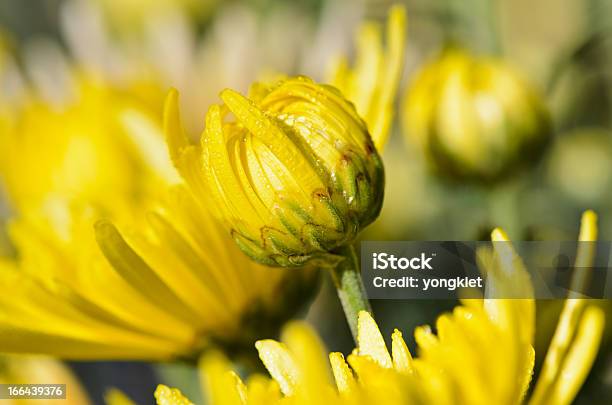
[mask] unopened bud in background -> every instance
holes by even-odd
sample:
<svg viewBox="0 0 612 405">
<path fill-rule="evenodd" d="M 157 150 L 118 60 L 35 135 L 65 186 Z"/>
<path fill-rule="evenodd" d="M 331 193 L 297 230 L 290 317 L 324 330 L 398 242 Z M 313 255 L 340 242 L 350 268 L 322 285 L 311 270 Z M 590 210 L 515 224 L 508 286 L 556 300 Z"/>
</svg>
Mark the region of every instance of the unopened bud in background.
<svg viewBox="0 0 612 405">
<path fill-rule="evenodd" d="M 551 122 L 545 105 L 537 91 L 501 60 L 473 56 L 462 50 L 450 49 L 445 51 L 437 58 L 423 67 L 416 75 L 406 94 L 403 112 L 404 131 L 409 143 L 419 146 L 434 170 L 445 177 L 491 182 L 510 175 L 519 167 L 528 165 L 538 160 L 551 135 Z"/>
<path fill-rule="evenodd" d="M 328 260 L 334 257 L 333 250 L 350 244 L 362 228 L 372 222 L 378 215 L 382 204 L 384 184 L 384 173 L 381 160 L 364 123 L 351 104 L 333 87 L 318 84 L 305 77 L 295 77 L 274 84 L 253 86 L 248 98 L 228 89 L 221 93 L 222 105 L 213 105 L 208 112 L 200 148 L 193 155 L 180 152 L 187 144 L 176 125 L 176 93 L 170 93 L 166 110 L 167 134 L 171 151 L 183 176 L 196 192 L 200 188 L 200 198 L 208 199 L 240 248 L 249 256 L 261 263 L 286 267 L 300 266 L 314 258 Z M 190 166 L 199 172 L 195 178 Z M 193 165 L 189 159 L 197 159 Z"/>
</svg>

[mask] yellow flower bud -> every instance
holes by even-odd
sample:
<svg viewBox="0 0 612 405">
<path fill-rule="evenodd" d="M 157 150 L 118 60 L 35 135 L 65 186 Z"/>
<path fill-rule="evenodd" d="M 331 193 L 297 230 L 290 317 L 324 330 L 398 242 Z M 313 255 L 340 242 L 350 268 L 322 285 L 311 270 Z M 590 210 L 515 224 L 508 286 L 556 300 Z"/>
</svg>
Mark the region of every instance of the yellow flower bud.
<svg viewBox="0 0 612 405">
<path fill-rule="evenodd" d="M 226 88 L 220 95 L 224 105 L 213 105 L 206 115 L 206 127 L 201 140 L 202 164 L 206 187 L 212 203 L 242 250 L 260 263 L 289 267 L 302 265 L 312 258 L 333 258 L 332 251 L 351 242 L 360 230 L 376 218 L 381 208 L 384 183 L 383 166 L 365 125 L 353 106 L 333 87 L 317 84 L 304 76 L 281 81 L 271 86 L 255 85 L 248 98 Z"/>
<path fill-rule="evenodd" d="M 551 125 L 547 110 L 538 94 L 509 67 L 499 60 L 475 57 L 465 52 L 455 49 L 445 51 L 439 58 L 425 66 L 417 75 L 406 96 L 404 108 L 404 128 L 406 137 L 421 148 L 434 170 L 448 177 L 459 179 L 472 179 L 484 181 L 493 181 L 510 174 L 513 169 L 537 160 L 550 137 Z"/>
</svg>

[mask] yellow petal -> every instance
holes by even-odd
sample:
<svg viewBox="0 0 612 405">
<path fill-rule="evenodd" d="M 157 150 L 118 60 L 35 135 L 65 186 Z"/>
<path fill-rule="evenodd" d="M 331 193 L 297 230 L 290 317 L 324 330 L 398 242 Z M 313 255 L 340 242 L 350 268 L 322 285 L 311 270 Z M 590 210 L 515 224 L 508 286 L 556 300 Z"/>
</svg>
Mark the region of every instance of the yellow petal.
<svg viewBox="0 0 612 405">
<path fill-rule="evenodd" d="M 290 139 L 272 119 L 267 116 L 263 111 L 250 100 L 233 90 L 226 89 L 221 92 L 220 96 L 230 110 L 236 117 L 237 121 L 256 137 L 271 148 L 272 152 L 280 158 L 281 156 L 289 158 L 292 153 L 299 153 Z M 293 160 L 298 160 L 294 155 Z"/>
<path fill-rule="evenodd" d="M 379 25 L 374 23 L 364 23 L 360 28 L 357 38 L 357 55 L 354 70 L 354 79 L 349 94 L 350 100 L 354 103 L 357 110 L 366 120 L 371 125 L 375 123 L 370 119 L 370 113 L 375 102 L 377 83 L 381 76 L 379 70 L 383 67 L 381 62 L 383 57 L 382 47 L 381 32 Z"/>
<path fill-rule="evenodd" d="M 257 106 L 250 100 L 230 89 L 226 89 L 221 94 L 221 98 L 236 117 L 238 122 L 242 125 L 268 148 L 271 153 L 278 161 L 278 165 L 263 165 L 265 170 L 268 167 L 275 171 L 285 170 L 295 176 L 299 185 L 309 194 L 322 185 L 318 174 L 314 169 L 309 159 L 311 153 L 306 153 L 300 150 L 297 142 L 301 140 L 290 132 L 283 132 L 276 121 L 269 117 Z M 283 94 L 285 98 L 288 94 Z"/>
<path fill-rule="evenodd" d="M 159 176 L 169 184 L 177 183 L 181 180 L 179 174 L 173 165 L 162 135 L 156 122 L 137 109 L 126 109 L 120 113 L 118 119 L 125 129 L 127 134 L 134 144 L 135 149 L 146 164 Z"/>
<path fill-rule="evenodd" d="M 434 348 L 439 344 L 439 340 L 432 331 L 430 326 L 426 325 L 416 327 L 414 331 L 414 337 L 417 344 L 420 350 L 426 351 Z"/>
<path fill-rule="evenodd" d="M 347 58 L 343 56 L 337 56 L 332 58 L 331 62 L 327 68 L 325 76 L 330 84 L 339 89 L 347 98 L 351 95 L 348 91 L 348 77 L 350 73 Z"/>
<path fill-rule="evenodd" d="M 389 135 L 389 128 L 393 120 L 394 110 L 394 102 L 404 64 L 404 53 L 406 33 L 406 17 L 405 8 L 400 5 L 394 5 L 390 11 L 387 26 L 387 47 L 384 62 L 384 68 L 379 85 L 379 91 L 374 108 L 374 114 L 375 120 L 370 127 L 372 138 L 378 151 L 382 151 L 387 142 Z"/>
<path fill-rule="evenodd" d="M 522 382 L 521 386 L 520 395 L 519 397 L 522 404 L 523 403 L 531 382 L 533 376 L 533 372 L 535 363 L 535 349 L 530 345 L 528 355 L 528 360 L 525 364 L 526 367 L 522 370 L 523 372 Z"/>
<path fill-rule="evenodd" d="M 580 321 L 576 335 L 560 367 L 557 371 L 555 378 L 550 387 L 545 393 L 538 384 L 530 405 L 545 403 L 553 405 L 566 405 L 572 402 L 587 376 L 597 355 L 603 333 L 605 318 L 603 311 L 597 307 L 591 306 L 586 309 Z"/>
<path fill-rule="evenodd" d="M 307 324 L 299 322 L 291 322 L 283 329 L 282 336 L 282 340 L 287 346 L 290 351 L 295 362 L 300 367 L 301 387 L 303 389 L 313 391 L 323 386 L 330 385 L 331 377 L 326 351 L 324 345 L 314 331 Z"/>
<path fill-rule="evenodd" d="M 170 388 L 164 385 L 159 384 L 154 394 L 158 405 L 193 405 L 193 403 L 186 398 L 178 389 L 174 388 Z"/>
<path fill-rule="evenodd" d="M 246 403 L 246 388 L 240 377 L 231 370 L 231 365 L 224 355 L 219 352 L 212 351 L 201 357 L 199 363 L 200 381 L 207 398 L 207 402 L 216 405 L 241 405 Z"/>
<path fill-rule="evenodd" d="M 361 26 L 356 39 L 356 60 L 352 71 L 348 67 L 345 58 L 337 57 L 329 67 L 327 77 L 329 82 L 340 89 L 345 96 L 354 104 L 359 114 L 366 122 L 373 141 L 378 151 L 382 151 L 388 139 L 390 126 L 393 120 L 395 98 L 404 64 L 404 57 L 406 30 L 406 15 L 404 6 L 396 5 L 390 9 L 386 27 L 386 45 L 384 49 L 380 27 L 377 23 L 367 22 Z"/>
<path fill-rule="evenodd" d="M 331 352 L 329 357 L 336 384 L 338 389 L 341 393 L 345 392 L 349 392 L 355 389 L 356 383 L 355 379 L 351 370 L 345 360 L 343 354 L 336 352 Z"/>
<path fill-rule="evenodd" d="M 104 400 L 107 405 L 136 405 L 129 397 L 120 390 L 115 388 L 111 388 L 105 393 Z"/>
<path fill-rule="evenodd" d="M 232 383 L 235 388 L 236 398 L 232 403 L 239 404 L 246 404 L 247 400 L 247 390 L 246 386 L 242 380 L 234 371 L 230 371 L 226 376 L 226 380 L 227 379 Z"/>
<path fill-rule="evenodd" d="M 114 225 L 101 219 L 95 226 L 96 238 L 101 249 L 107 259 L 115 269 L 135 290 L 162 309 L 179 318 L 191 323 L 197 323 L 198 317 L 163 281 L 125 241 Z"/>
<path fill-rule="evenodd" d="M 583 213 L 581 220 L 581 224 L 579 237 L 579 241 L 596 241 L 598 232 L 597 225 L 597 215 L 593 210 L 588 210 Z"/>
<path fill-rule="evenodd" d="M 232 167 L 227 148 L 222 123 L 221 108 L 217 105 L 212 105 L 206 116 L 206 127 L 201 139 L 202 147 L 202 168 L 212 196 L 217 202 L 216 206 L 222 211 L 225 219 L 232 221 L 242 220 L 253 224 L 252 228 L 261 228 L 263 225 L 260 218 L 254 214 L 258 211 L 251 205 Z"/>
<path fill-rule="evenodd" d="M 491 240 L 495 242 L 499 241 L 502 242 L 508 242 L 509 238 L 507 234 L 503 230 L 499 228 L 496 228 L 492 231 L 491 236 Z"/>
<path fill-rule="evenodd" d="M 267 377 L 255 374 L 255 375 L 250 376 L 247 382 L 247 394 L 248 396 L 247 405 L 267 405 L 281 400 L 282 395 L 276 381 Z"/>
<path fill-rule="evenodd" d="M 171 158 L 176 167 L 178 168 L 179 159 L 184 149 L 188 147 L 190 144 L 182 126 L 179 109 L 179 94 L 177 90 L 173 88 L 169 92 L 166 98 L 164 108 L 164 131 L 166 138 L 166 140 Z"/>
<path fill-rule="evenodd" d="M 601 341 L 603 333 L 605 321 L 605 316 L 602 310 L 594 305 L 586 309 L 578 328 L 577 335 L 572 344 L 565 358 L 554 392 L 553 397 L 560 404 L 570 404 L 585 380 L 592 366 L 597 354 Z"/>
<path fill-rule="evenodd" d="M 390 368 L 393 366 L 391 358 L 386 346 L 382 335 L 376 323 L 370 314 L 366 311 L 360 311 L 358 319 L 358 352 L 360 356 L 369 356 L 382 367 L 386 368 Z"/>
<path fill-rule="evenodd" d="M 255 343 L 259 356 L 269 373 L 278 383 L 283 394 L 288 395 L 292 395 L 299 386 L 300 380 L 300 374 L 298 366 L 287 348 L 284 344 L 271 340 L 260 340 Z"/>
<path fill-rule="evenodd" d="M 533 299 L 533 288 L 530 276 L 526 269 L 522 260 L 515 250 L 507 235 L 503 230 L 496 228 L 491 234 L 495 261 L 488 267 L 487 296 L 492 298 L 484 300 L 484 307 L 490 318 L 500 327 L 508 330 L 512 333 L 517 333 L 519 337 L 519 345 L 532 343 L 535 326 L 535 303 Z"/>
<path fill-rule="evenodd" d="M 412 357 L 402 336 L 402 334 L 399 330 L 395 329 L 392 335 L 392 355 L 394 368 L 399 372 L 406 373 L 413 373 Z"/>
<path fill-rule="evenodd" d="M 597 227 L 597 216 L 593 210 L 587 210 L 582 215 L 580 231 L 574 270 L 571 281 L 569 298 L 580 298 L 582 294 L 588 287 L 591 280 L 592 268 L 596 253 L 596 243 L 598 230 Z"/>
<path fill-rule="evenodd" d="M 505 274 L 513 277 L 525 275 L 527 274 L 522 260 L 515 250 L 507 235 L 503 230 L 496 228 L 491 235 L 493 245 L 501 271 Z"/>
<path fill-rule="evenodd" d="M 574 344 L 582 345 L 584 343 L 573 343 L 579 339 L 590 339 L 594 342 L 597 338 L 594 334 L 598 327 L 603 327 L 603 319 L 599 320 L 597 314 L 589 308 L 589 318 L 585 319 L 587 312 L 583 311 L 586 301 L 578 298 L 570 298 L 565 301 L 563 309 L 560 315 L 558 324 L 550 344 L 532 399 L 531 403 L 540 404 L 546 401 L 553 389 L 559 397 L 562 404 L 567 398 L 571 400 L 582 383 L 591 364 L 588 356 L 596 354 L 596 346 L 592 348 L 581 347 L 585 352 L 584 363 L 578 363 L 582 368 L 573 375 L 574 381 L 562 381 L 569 386 L 560 389 L 558 381 L 560 370 L 564 368 L 570 354 L 576 357 L 575 349 L 571 349 Z M 595 245 L 583 242 L 594 241 L 597 237 L 597 218 L 595 213 L 589 210 L 583 213 L 579 238 L 583 243 L 579 243 L 575 266 L 579 273 L 575 273 L 572 282 L 572 287 L 586 285 L 594 256 Z M 587 322 L 592 323 L 594 330 L 588 333 L 581 329 Z M 583 376 L 577 373 L 585 373 Z"/>
</svg>

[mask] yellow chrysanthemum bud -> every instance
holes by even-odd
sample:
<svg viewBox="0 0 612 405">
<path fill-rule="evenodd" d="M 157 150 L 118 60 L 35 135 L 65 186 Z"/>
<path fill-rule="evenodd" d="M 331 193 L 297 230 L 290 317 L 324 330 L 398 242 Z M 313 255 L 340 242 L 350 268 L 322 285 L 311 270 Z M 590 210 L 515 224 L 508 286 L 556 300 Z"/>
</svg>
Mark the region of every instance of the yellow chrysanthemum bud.
<svg viewBox="0 0 612 405">
<path fill-rule="evenodd" d="M 404 111 L 404 127 L 407 138 L 420 146 L 435 170 L 449 177 L 463 179 L 469 178 L 484 181 L 494 181 L 511 173 L 512 169 L 532 162 L 539 157 L 551 134 L 551 125 L 547 110 L 537 92 L 524 81 L 509 67 L 499 60 L 475 57 L 463 51 L 452 49 L 442 53 L 441 57 L 425 66 L 416 77 L 406 96 Z"/>
<path fill-rule="evenodd" d="M 351 242 L 360 230 L 376 218 L 380 210 L 383 196 L 384 174 L 382 163 L 364 123 L 350 103 L 333 87 L 318 84 L 303 76 L 281 81 L 272 86 L 254 85 L 249 99 L 228 88 L 220 94 L 224 105 L 213 105 L 207 113 L 205 130 L 201 140 L 203 172 L 206 179 L 206 187 L 219 214 L 242 250 L 253 259 L 265 264 L 291 267 L 302 265 L 312 258 L 332 258 L 330 252 Z"/>
</svg>

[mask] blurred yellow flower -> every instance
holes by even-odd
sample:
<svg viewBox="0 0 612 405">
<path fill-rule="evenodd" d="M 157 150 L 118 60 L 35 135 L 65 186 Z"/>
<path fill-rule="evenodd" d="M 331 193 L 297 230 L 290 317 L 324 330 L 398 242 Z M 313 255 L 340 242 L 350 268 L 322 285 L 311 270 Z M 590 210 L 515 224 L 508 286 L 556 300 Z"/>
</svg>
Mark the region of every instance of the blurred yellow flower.
<svg viewBox="0 0 612 405">
<path fill-rule="evenodd" d="M 258 337 L 273 333 L 312 292 L 315 273 L 304 270 L 287 275 L 288 270 L 263 268 L 242 255 L 205 209 L 179 187 L 165 206 L 148 214 L 148 233 L 135 233 L 125 240 L 109 222 L 96 222 L 97 247 L 93 229 L 98 214 L 93 209 L 58 206 L 58 219 L 48 213 L 42 218 L 22 218 L 12 223 L 9 229 L 20 258 L 0 260 L 0 286 L 6 293 L 0 297 L 0 345 L 2 352 L 43 353 L 72 359 L 166 359 L 195 356 L 207 344 L 229 345 L 237 355 L 244 354 Z M 47 222 L 69 221 L 61 234 Z"/>
<path fill-rule="evenodd" d="M 241 249 L 253 259 L 268 265 L 299 266 L 314 258 L 328 258 L 332 250 L 350 244 L 360 230 L 376 218 L 381 208 L 384 182 L 383 166 L 364 123 L 350 103 L 333 87 L 317 84 L 304 76 L 282 80 L 272 85 L 254 84 L 248 98 L 226 88 L 220 96 L 225 104 L 214 105 L 209 109 L 200 145 L 191 145 L 181 126 L 178 109 L 178 94 L 174 90 L 167 98 L 165 120 L 169 147 L 175 165 L 198 199 L 210 202 Z"/>
<path fill-rule="evenodd" d="M 83 96 L 63 106 L 53 106 L 38 100 L 23 107 L 23 113 L 15 116 L 12 131 L 2 134 L 2 163 L 0 171 L 15 211 L 8 230 L 18 256 L 0 258 L 0 286 L 5 293 L 0 296 L 0 348 L 1 352 L 42 353 L 73 359 L 165 359 L 194 356 L 207 344 L 228 345 L 239 355 L 243 349 L 251 351 L 254 340 L 274 332 L 311 293 L 316 279 L 314 271 L 300 270 L 287 277 L 284 269 L 268 269 L 254 263 L 244 256 L 203 206 L 181 186 L 175 186 L 168 192 L 162 191 L 178 178 L 165 148 L 159 119 L 152 118 L 144 106 L 130 102 L 136 93 L 117 93 L 100 83 L 84 91 Z M 122 236 L 109 220 L 118 223 L 126 233 Z"/>
<path fill-rule="evenodd" d="M 443 52 L 441 56 L 425 66 L 416 75 L 406 95 L 403 111 L 404 132 L 409 141 L 419 147 L 437 172 L 452 178 L 492 181 L 511 174 L 513 169 L 532 163 L 539 157 L 551 134 L 551 122 L 545 105 L 539 94 L 503 61 L 473 56 L 461 50 L 450 49 Z"/>
<path fill-rule="evenodd" d="M 390 9 L 386 29 L 386 47 L 383 49 L 381 27 L 373 22 L 366 22 L 361 26 L 356 39 L 357 54 L 354 68 L 351 70 L 345 57 L 341 57 L 334 61 L 330 68 L 328 79 L 331 84 L 340 89 L 345 97 L 355 104 L 357 111 L 366 122 L 377 149 L 382 152 L 388 138 L 394 114 L 394 103 L 404 64 L 404 58 L 406 30 L 406 17 L 405 8 L 400 5 L 395 5 Z"/>
<path fill-rule="evenodd" d="M 104 212 L 116 214 L 141 201 L 144 196 L 153 192 L 162 184 L 171 182 L 178 178 L 168 159 L 155 110 L 151 109 L 139 99 L 140 93 L 118 91 L 95 79 L 78 77 L 74 100 L 67 100 L 65 104 L 53 105 L 34 94 L 21 104 L 11 106 L 13 110 L 4 121 L 7 130 L 0 133 L 0 177 L 10 198 L 10 203 L 16 211 L 38 210 L 43 209 L 55 199 L 76 199 L 82 201 L 95 201 Z"/>
<path fill-rule="evenodd" d="M 47 357 L 37 356 L 7 355 L 0 356 L 0 384 L 66 384 L 67 390 L 65 399 L 61 400 L 62 404 L 69 405 L 87 405 L 91 403 L 86 392 L 75 375 L 71 372 L 70 368 L 58 361 Z M 40 398 L 34 398 L 32 399 L 3 399 L 1 403 L 8 405 L 34 405 L 42 403 Z"/>
<path fill-rule="evenodd" d="M 245 383 L 231 370 L 227 361 L 218 354 L 208 355 L 202 359 L 203 384 L 212 404 L 267 404 L 280 403 L 303 404 L 319 403 L 334 404 L 400 404 L 407 403 L 468 404 L 570 404 L 586 377 L 595 358 L 603 331 L 604 314 L 597 306 L 587 306 L 587 301 L 571 298 L 565 300 L 565 306 L 532 396 L 527 402 L 525 398 L 533 375 L 535 353 L 532 345 L 535 322 L 535 307 L 533 298 L 515 299 L 467 299 L 451 313 L 441 315 L 436 322 L 436 333 L 428 326 L 418 327 L 414 333 L 420 356 L 412 358 L 400 331 L 396 330 L 392 333 L 390 353 L 377 325 L 369 313 L 361 312 L 359 316 L 358 347 L 345 359 L 341 353 L 330 353 L 328 363 L 323 346 L 314 332 L 305 324 L 296 322 L 289 324 L 283 332 L 282 341 L 264 340 L 256 343 L 260 357 L 273 379 L 255 374 Z M 481 257 L 489 278 L 495 286 L 528 297 L 531 286 L 522 262 L 501 230 L 497 229 L 492 233 L 494 252 L 481 251 Z M 172 405 L 190 403 L 177 391 L 161 385 L 156 392 L 157 404 Z M 589 211 L 584 214 L 579 238 L 582 242 L 596 240 L 595 214 Z M 580 245 L 575 268 L 589 267 L 592 262 L 592 250 Z"/>
</svg>

